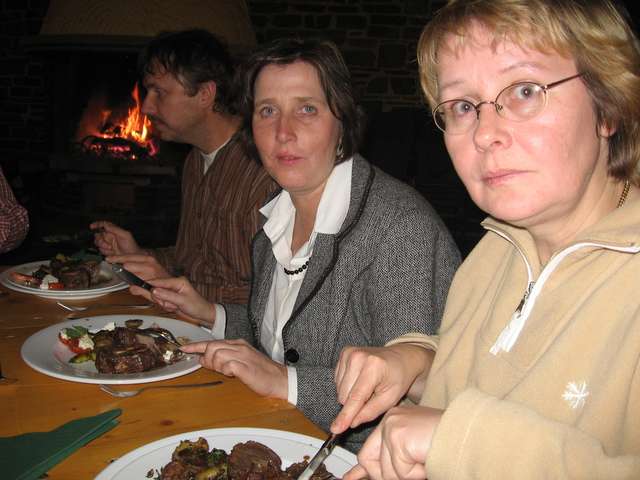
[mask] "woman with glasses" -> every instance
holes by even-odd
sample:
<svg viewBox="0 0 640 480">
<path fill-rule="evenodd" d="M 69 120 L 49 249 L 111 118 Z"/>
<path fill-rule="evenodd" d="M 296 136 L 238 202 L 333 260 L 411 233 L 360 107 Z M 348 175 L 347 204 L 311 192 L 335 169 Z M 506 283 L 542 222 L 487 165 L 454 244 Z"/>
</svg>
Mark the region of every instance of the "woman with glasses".
<svg viewBox="0 0 640 480">
<path fill-rule="evenodd" d="M 441 9 L 423 31 L 418 48 L 421 83 L 456 169 L 475 203 L 490 215 L 483 223 L 487 233 L 455 274 L 438 336 L 406 335 L 385 348 L 344 350 L 336 372 L 338 398 L 345 406 L 331 428 L 337 433 L 389 411 L 358 454 L 359 464 L 343 479 L 372 478 L 541 479 L 640 478 L 640 205 L 637 166 L 640 155 L 640 47 L 623 11 L 608 0 L 453 0 Z M 420 405 L 392 407 L 406 395 Z"/>
</svg>

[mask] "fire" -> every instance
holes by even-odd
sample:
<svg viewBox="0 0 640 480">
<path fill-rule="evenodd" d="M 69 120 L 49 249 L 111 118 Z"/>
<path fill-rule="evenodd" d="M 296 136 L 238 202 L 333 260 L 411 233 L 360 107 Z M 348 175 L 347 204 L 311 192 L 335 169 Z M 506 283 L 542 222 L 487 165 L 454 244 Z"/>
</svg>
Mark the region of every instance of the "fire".
<svg viewBox="0 0 640 480">
<path fill-rule="evenodd" d="M 127 160 L 148 159 L 158 153 L 158 148 L 151 137 L 152 129 L 151 121 L 141 111 L 141 104 L 138 84 L 136 83 L 130 95 L 133 102 L 132 107 L 131 102 L 114 109 L 106 107 L 106 98 L 102 95 L 98 95 L 91 98 L 80 121 L 76 135 L 81 151 L 91 154 L 100 158 L 113 158 Z"/>
<path fill-rule="evenodd" d="M 157 148 L 150 138 L 151 122 L 141 111 L 141 105 L 138 84 L 136 83 L 130 97 L 135 101 L 135 105 L 129 109 L 126 118 L 115 124 L 109 124 L 106 120 L 110 115 L 110 111 L 103 112 L 105 119 L 99 136 L 106 139 L 119 138 L 132 141 L 147 149 L 150 155 L 155 155 Z"/>
</svg>

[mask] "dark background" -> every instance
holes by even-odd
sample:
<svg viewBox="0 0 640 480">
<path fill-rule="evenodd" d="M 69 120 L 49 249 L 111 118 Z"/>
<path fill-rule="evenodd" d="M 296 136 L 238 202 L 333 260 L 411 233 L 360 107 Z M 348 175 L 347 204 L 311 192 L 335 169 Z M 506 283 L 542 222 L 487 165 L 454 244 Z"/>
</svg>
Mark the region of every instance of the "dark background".
<svg viewBox="0 0 640 480">
<path fill-rule="evenodd" d="M 274 38 L 292 36 L 329 38 L 337 43 L 348 62 L 359 99 L 368 116 L 368 132 L 362 152 L 370 161 L 416 188 L 432 203 L 451 231 L 463 254 L 467 254 L 483 232 L 478 223 L 484 216 L 471 202 L 451 166 L 443 146 L 441 136 L 435 129 L 419 92 L 415 57 L 416 43 L 421 29 L 442 2 L 422 0 L 247 0 L 258 43 Z M 68 250 L 84 246 L 77 242 L 53 246 L 43 244 L 42 238 L 57 233 L 80 233 L 86 225 L 86 217 L 73 215 L 74 202 L 83 202 L 66 190 L 67 186 L 57 186 L 52 168 L 52 153 L 60 150 L 60 131 L 64 126 L 60 112 L 60 88 L 53 73 L 69 63 L 73 64 L 74 87 L 61 89 L 68 97 L 68 110 L 77 116 L 89 90 L 99 84 L 114 85 L 123 78 L 134 77 L 135 54 L 102 55 L 99 63 L 104 69 L 92 68 L 86 56 L 72 56 L 35 51 L 29 47 L 29 39 L 37 36 L 48 6 L 48 0 L 0 0 L 0 162 L 17 196 L 30 212 L 31 230 L 24 244 L 15 251 L 0 255 L 0 264 L 12 264 L 43 259 L 55 249 Z M 160 246 L 172 243 L 175 236 L 177 209 L 176 214 L 154 229 L 135 224 L 127 225 L 146 246 Z M 48 208 L 52 202 L 68 199 L 69 214 L 57 216 Z M 113 79 L 105 73 L 104 64 L 113 59 L 117 66 L 109 70 L 119 72 Z M 631 3 L 631 15 L 637 17 L 638 7 Z"/>
</svg>

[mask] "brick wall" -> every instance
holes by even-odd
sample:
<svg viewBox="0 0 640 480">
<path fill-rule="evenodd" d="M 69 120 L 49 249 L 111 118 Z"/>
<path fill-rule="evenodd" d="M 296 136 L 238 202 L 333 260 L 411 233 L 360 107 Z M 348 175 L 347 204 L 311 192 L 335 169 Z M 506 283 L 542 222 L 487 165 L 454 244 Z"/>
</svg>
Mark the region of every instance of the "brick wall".
<svg viewBox="0 0 640 480">
<path fill-rule="evenodd" d="M 377 111 L 388 111 L 398 108 L 414 107 L 421 103 L 417 82 L 417 69 L 415 61 L 416 44 L 421 30 L 430 15 L 432 2 L 427 0 L 248 0 L 251 17 L 259 42 L 285 36 L 318 37 L 331 39 L 339 46 L 349 65 L 360 101 L 368 112 Z"/>
</svg>

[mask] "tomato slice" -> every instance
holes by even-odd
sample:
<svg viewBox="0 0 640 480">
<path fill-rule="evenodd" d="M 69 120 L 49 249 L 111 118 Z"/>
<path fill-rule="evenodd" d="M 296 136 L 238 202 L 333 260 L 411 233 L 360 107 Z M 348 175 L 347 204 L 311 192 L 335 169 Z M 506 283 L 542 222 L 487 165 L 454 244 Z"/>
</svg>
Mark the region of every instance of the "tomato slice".
<svg viewBox="0 0 640 480">
<path fill-rule="evenodd" d="M 80 354 L 85 353 L 91 351 L 91 349 L 87 349 L 79 347 L 79 343 L 80 339 L 78 338 L 63 338 L 61 331 L 58 335 L 59 340 L 69 348 L 72 352 L 76 354 Z"/>
<path fill-rule="evenodd" d="M 51 290 L 63 290 L 64 288 L 64 284 L 61 282 L 53 282 L 48 284 L 48 289 Z"/>
</svg>

